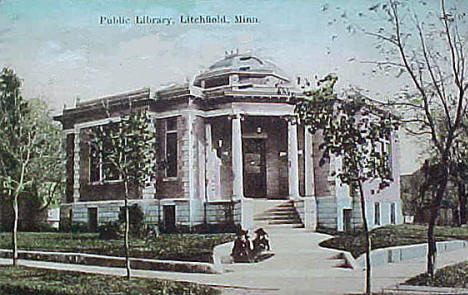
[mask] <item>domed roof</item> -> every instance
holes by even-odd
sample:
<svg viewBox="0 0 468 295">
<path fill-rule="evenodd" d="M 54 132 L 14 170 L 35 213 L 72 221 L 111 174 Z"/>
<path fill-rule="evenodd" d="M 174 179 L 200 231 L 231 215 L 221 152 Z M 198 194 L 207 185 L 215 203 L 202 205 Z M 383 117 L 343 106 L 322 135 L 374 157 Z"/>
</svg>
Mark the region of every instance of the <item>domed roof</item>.
<svg viewBox="0 0 468 295">
<path fill-rule="evenodd" d="M 216 73 L 221 72 L 237 72 L 241 71 L 246 72 L 262 72 L 266 73 L 275 74 L 285 79 L 288 79 L 284 71 L 283 71 L 274 64 L 270 62 L 258 57 L 251 54 L 231 54 L 220 60 L 216 62 L 207 69 L 209 70 L 199 76 L 209 76 Z"/>
</svg>

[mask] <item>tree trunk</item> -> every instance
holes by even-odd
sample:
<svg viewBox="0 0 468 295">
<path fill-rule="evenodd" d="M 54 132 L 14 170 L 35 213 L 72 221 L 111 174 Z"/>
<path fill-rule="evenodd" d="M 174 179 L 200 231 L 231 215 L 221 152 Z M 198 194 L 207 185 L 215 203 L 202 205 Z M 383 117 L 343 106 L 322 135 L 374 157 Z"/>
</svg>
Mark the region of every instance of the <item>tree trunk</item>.
<svg viewBox="0 0 468 295">
<path fill-rule="evenodd" d="M 129 280 L 131 276 L 131 272 L 129 254 L 129 210 L 128 201 L 129 193 L 128 184 L 128 180 L 124 180 L 125 188 L 125 202 L 124 206 L 125 210 L 125 226 L 124 237 L 125 251 L 126 271 L 126 276 L 127 280 Z"/>
<path fill-rule="evenodd" d="M 467 198 L 466 194 L 465 181 L 464 179 L 460 179 L 458 183 L 458 187 L 459 207 L 459 223 L 460 227 L 461 225 L 466 223 L 466 204 Z"/>
<path fill-rule="evenodd" d="M 437 219 L 441 202 L 445 193 L 448 179 L 447 163 L 447 159 L 442 158 L 439 169 L 442 169 L 441 174 L 438 178 L 438 182 L 436 194 L 431 203 L 430 216 L 427 233 L 428 250 L 427 255 L 427 273 L 432 277 L 434 276 L 434 272 L 435 268 L 437 251 L 436 244 L 435 236 L 434 235 L 435 223 Z"/>
<path fill-rule="evenodd" d="M 12 204 L 14 215 L 13 225 L 12 230 L 12 258 L 13 266 L 17 266 L 18 262 L 18 253 L 17 238 L 18 222 L 19 216 L 18 201 L 18 197 L 19 196 L 15 195 L 12 200 Z"/>
<path fill-rule="evenodd" d="M 371 294 L 371 261 L 370 257 L 371 247 L 371 240 L 369 232 L 366 214 L 366 204 L 364 196 L 364 192 L 363 190 L 361 181 L 358 181 L 359 190 L 361 203 L 361 207 L 363 227 L 365 234 L 366 241 L 365 244 L 366 272 L 365 289 L 365 293 L 367 294 Z"/>
</svg>

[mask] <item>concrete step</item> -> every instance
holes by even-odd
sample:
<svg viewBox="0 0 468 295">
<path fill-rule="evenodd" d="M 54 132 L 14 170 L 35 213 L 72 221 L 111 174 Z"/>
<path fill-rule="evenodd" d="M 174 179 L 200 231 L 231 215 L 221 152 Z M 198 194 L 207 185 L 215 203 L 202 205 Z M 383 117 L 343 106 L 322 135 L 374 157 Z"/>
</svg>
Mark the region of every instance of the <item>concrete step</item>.
<svg viewBox="0 0 468 295">
<path fill-rule="evenodd" d="M 304 225 L 301 223 L 294 223 L 290 224 L 269 224 L 265 226 L 265 229 L 272 228 L 304 228 Z"/>
<path fill-rule="evenodd" d="M 290 210 L 281 210 L 271 211 L 267 211 L 261 214 L 256 215 L 258 216 L 277 215 L 291 215 L 289 214 L 297 215 L 297 214 L 296 210 L 292 209 Z"/>
<path fill-rule="evenodd" d="M 254 218 L 278 218 L 276 217 L 283 218 L 294 218 L 299 217 L 299 216 L 296 211 L 290 211 L 288 212 L 277 212 L 273 213 L 271 212 L 267 212 L 260 214 L 255 215 Z"/>
<path fill-rule="evenodd" d="M 274 216 L 260 216 L 254 217 L 254 220 L 292 220 L 290 219 L 297 220 L 301 220 L 298 216 L 292 215 L 278 215 Z"/>
<path fill-rule="evenodd" d="M 263 212 L 264 215 L 266 213 L 269 214 L 281 213 L 286 212 L 297 213 L 295 209 L 296 208 L 274 208 Z"/>
<path fill-rule="evenodd" d="M 278 219 L 276 220 L 268 220 L 268 224 L 300 224 L 301 222 L 301 220 L 299 219 Z"/>
<path fill-rule="evenodd" d="M 286 202 L 288 203 L 284 203 L 276 205 L 275 207 L 280 208 L 294 208 L 294 203 L 292 202 Z"/>
</svg>

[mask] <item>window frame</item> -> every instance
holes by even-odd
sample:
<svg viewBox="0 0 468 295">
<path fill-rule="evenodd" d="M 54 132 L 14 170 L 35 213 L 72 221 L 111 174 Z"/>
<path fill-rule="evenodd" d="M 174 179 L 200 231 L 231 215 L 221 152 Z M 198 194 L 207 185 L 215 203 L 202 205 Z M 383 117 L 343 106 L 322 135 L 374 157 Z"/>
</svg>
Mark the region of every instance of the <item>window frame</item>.
<svg viewBox="0 0 468 295">
<path fill-rule="evenodd" d="M 92 151 L 93 147 L 90 141 L 88 144 L 89 151 L 88 149 L 88 183 L 91 185 L 101 184 L 108 183 L 118 183 L 123 181 L 122 176 L 123 175 L 119 174 L 119 178 L 115 179 L 106 179 L 106 176 L 104 172 L 104 165 L 107 164 L 112 164 L 108 162 L 104 164 L 103 158 L 99 156 L 97 157 L 98 165 L 98 179 L 94 181 L 91 177 L 92 167 Z M 96 128 L 102 126 L 104 126 L 104 128 L 109 128 L 111 127 L 110 123 L 111 124 L 115 122 L 108 122 L 108 123 L 91 127 L 92 128 Z"/>
<path fill-rule="evenodd" d="M 374 225 L 376 225 L 380 226 L 381 224 L 381 206 L 380 202 L 374 202 Z"/>
<path fill-rule="evenodd" d="M 390 224 L 396 224 L 396 203 L 394 202 L 393 201 L 390 205 Z"/>
<path fill-rule="evenodd" d="M 168 175 L 169 167 L 169 162 L 168 160 L 167 165 L 164 172 L 164 176 L 165 176 L 164 180 L 175 180 L 177 179 L 179 174 L 178 163 L 178 155 L 179 151 L 178 138 L 178 117 L 171 117 L 165 119 L 165 123 L 164 124 L 165 128 L 164 139 L 164 156 L 167 162 L 168 158 L 168 135 L 171 134 L 175 134 L 175 158 L 174 156 L 175 168 L 174 166 L 175 175 Z M 170 123 L 175 123 L 170 130 L 169 127 Z"/>
</svg>

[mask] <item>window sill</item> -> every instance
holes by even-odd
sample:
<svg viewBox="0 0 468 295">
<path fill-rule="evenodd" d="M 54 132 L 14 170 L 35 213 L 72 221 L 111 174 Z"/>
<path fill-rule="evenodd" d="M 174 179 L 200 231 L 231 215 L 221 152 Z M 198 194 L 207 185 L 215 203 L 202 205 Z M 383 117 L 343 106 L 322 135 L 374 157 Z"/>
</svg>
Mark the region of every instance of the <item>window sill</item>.
<svg viewBox="0 0 468 295">
<path fill-rule="evenodd" d="M 100 181 L 88 182 L 89 185 L 99 185 L 110 184 L 121 183 L 124 181 L 121 179 L 117 179 L 119 180 L 108 180 Z"/>
<path fill-rule="evenodd" d="M 178 177 L 165 177 L 164 179 L 163 177 L 163 182 L 170 182 L 177 181 L 178 179 Z"/>
</svg>

